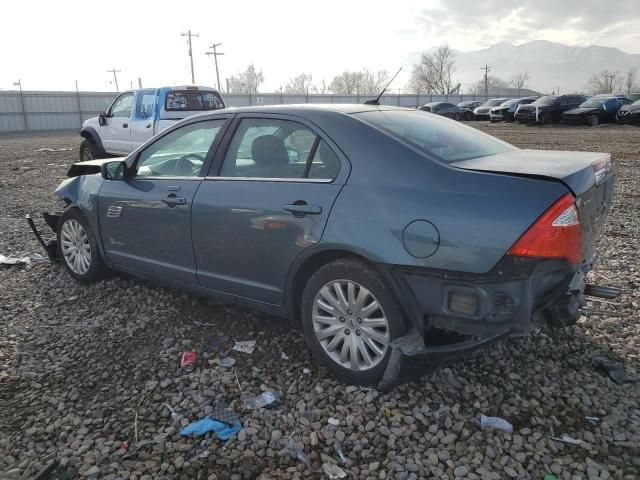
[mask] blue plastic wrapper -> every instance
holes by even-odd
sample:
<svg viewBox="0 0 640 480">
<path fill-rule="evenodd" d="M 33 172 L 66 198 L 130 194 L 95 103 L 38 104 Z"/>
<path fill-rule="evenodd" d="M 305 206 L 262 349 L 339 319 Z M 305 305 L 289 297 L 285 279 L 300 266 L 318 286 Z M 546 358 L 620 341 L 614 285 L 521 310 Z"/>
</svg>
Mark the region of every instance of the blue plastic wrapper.
<svg viewBox="0 0 640 480">
<path fill-rule="evenodd" d="M 185 427 L 180 431 L 180 435 L 187 436 L 199 437 L 204 435 L 208 432 L 213 431 L 220 440 L 227 440 L 240 431 L 242 427 L 240 421 L 238 420 L 232 425 L 215 420 L 214 420 L 207 416 L 197 421 L 191 423 Z"/>
</svg>

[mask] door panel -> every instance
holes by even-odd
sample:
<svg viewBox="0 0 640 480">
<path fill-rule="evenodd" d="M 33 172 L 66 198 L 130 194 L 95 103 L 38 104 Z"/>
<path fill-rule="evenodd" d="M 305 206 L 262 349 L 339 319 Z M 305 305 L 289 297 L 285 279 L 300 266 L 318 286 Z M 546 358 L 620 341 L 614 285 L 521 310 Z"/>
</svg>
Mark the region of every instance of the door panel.
<svg viewBox="0 0 640 480">
<path fill-rule="evenodd" d="M 302 251 L 320 240 L 329 212 L 342 185 L 309 182 L 252 180 L 233 180 L 220 178 L 204 180 L 194 200 L 192 216 L 194 249 L 198 268 L 198 279 L 201 285 L 212 289 L 277 305 L 282 304 L 285 281 L 291 264 Z M 319 213 L 302 213 L 295 210 L 305 210 Z M 308 206 L 300 205 L 304 201 Z"/>
<path fill-rule="evenodd" d="M 131 148 L 134 149 L 141 145 L 154 135 L 154 127 L 156 112 L 157 89 L 146 89 L 137 92 L 130 125 L 131 137 Z"/>
<path fill-rule="evenodd" d="M 100 134 L 105 151 L 109 153 L 122 154 L 126 154 L 131 151 L 130 126 L 133 96 L 133 93 L 129 92 L 121 95 L 116 99 L 107 112 L 106 120 L 106 124 L 100 128 Z"/>
<path fill-rule="evenodd" d="M 101 236 L 106 257 L 112 262 L 117 265 L 185 282 L 196 283 L 194 259 L 191 238 L 190 218 L 192 201 L 202 178 L 184 179 L 146 179 L 139 177 L 126 181 L 114 180 L 105 182 L 99 193 L 98 210 Z"/>
</svg>

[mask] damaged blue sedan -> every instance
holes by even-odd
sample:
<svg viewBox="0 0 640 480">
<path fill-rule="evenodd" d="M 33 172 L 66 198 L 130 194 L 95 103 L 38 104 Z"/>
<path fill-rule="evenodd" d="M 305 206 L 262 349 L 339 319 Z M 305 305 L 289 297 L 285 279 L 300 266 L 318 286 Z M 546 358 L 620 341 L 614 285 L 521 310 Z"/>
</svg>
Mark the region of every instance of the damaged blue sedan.
<svg viewBox="0 0 640 480">
<path fill-rule="evenodd" d="M 616 289 L 586 284 L 585 277 L 597 258 L 596 246 L 613 198 L 614 169 L 610 154 L 522 150 L 460 123 L 414 110 L 370 105 L 310 105 L 227 109 L 188 118 L 157 135 L 125 158 L 75 163 L 55 193 L 67 204 L 63 214 L 46 216 L 57 235 L 56 249 L 70 275 L 81 282 L 95 281 L 116 270 L 299 321 L 313 356 L 342 381 L 385 389 L 504 336 L 527 333 L 537 326 L 562 327 L 576 322 L 585 295 L 615 297 Z"/>
</svg>

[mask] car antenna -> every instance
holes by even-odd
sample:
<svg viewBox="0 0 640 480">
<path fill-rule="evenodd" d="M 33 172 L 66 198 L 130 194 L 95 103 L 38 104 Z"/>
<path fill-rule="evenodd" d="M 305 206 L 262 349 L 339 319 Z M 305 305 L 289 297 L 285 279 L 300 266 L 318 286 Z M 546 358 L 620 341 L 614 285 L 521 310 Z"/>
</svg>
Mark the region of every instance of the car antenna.
<svg viewBox="0 0 640 480">
<path fill-rule="evenodd" d="M 380 105 L 379 100 L 384 93 L 395 79 L 402 69 L 404 67 L 400 67 L 398 71 L 392 78 L 385 87 L 380 93 L 375 100 L 368 100 L 364 102 L 364 104 L 369 105 Z"/>
</svg>

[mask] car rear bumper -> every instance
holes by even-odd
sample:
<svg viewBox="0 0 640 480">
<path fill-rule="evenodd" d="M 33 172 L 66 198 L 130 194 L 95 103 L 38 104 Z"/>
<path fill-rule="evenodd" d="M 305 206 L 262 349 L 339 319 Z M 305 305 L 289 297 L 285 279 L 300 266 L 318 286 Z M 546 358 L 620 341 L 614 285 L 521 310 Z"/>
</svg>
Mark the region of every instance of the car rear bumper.
<svg viewBox="0 0 640 480">
<path fill-rule="evenodd" d="M 526 123 L 536 123 L 536 117 L 535 112 L 519 112 L 515 114 L 515 120 L 519 122 Z"/>
<path fill-rule="evenodd" d="M 490 116 L 490 120 L 493 121 L 504 121 L 506 118 L 506 114 L 500 113 L 491 113 Z"/>
<path fill-rule="evenodd" d="M 590 263 L 574 266 L 562 260 L 543 260 L 512 257 L 507 256 L 488 274 L 469 274 L 410 267 L 386 267 L 393 280 L 395 290 L 410 322 L 408 334 L 392 342 L 392 356 L 379 388 L 387 389 L 399 382 L 424 374 L 445 363 L 506 336 L 517 334 L 529 334 L 536 326 L 550 325 L 560 327 L 575 323 L 584 302 L 585 275 L 591 268 Z"/>
</svg>

